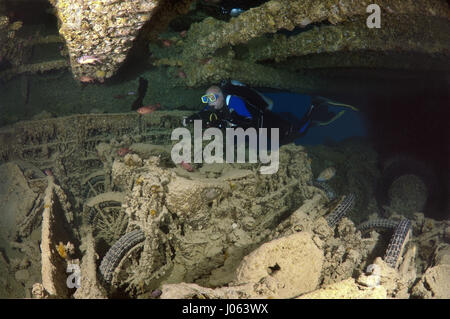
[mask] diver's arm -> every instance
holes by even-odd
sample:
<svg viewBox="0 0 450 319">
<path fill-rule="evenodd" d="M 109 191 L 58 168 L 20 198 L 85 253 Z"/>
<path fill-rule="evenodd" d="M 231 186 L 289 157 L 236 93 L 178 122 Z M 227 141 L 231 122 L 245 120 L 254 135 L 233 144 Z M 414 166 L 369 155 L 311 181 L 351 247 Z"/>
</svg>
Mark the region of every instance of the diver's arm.
<svg viewBox="0 0 450 319">
<path fill-rule="evenodd" d="M 238 114 L 234 111 L 231 111 L 230 114 L 230 118 L 226 120 L 232 124 L 232 126 L 240 127 L 244 128 L 254 126 L 253 123 L 252 119 L 244 117 Z"/>
<path fill-rule="evenodd" d="M 202 119 L 202 115 L 201 113 L 205 111 L 201 111 L 201 112 L 194 113 L 194 114 L 188 117 L 185 117 L 183 121 L 183 123 L 188 124 L 192 123 L 195 120 L 200 120 Z"/>
<path fill-rule="evenodd" d="M 188 117 L 183 118 L 183 126 L 193 123 L 194 120 L 208 120 L 211 113 L 211 111 L 210 111 L 205 108 L 202 111 L 195 113 Z"/>
</svg>

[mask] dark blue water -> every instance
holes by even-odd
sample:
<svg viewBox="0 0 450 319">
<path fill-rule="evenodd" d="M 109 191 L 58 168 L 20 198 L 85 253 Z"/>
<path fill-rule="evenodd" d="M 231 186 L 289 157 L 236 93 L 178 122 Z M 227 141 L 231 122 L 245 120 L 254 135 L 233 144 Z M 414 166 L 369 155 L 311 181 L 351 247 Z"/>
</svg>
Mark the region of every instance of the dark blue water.
<svg viewBox="0 0 450 319">
<path fill-rule="evenodd" d="M 355 111 L 345 107 L 328 106 L 329 110 L 337 114 L 341 111 L 345 110 L 344 114 L 329 124 L 321 126 L 312 126 L 303 137 L 296 140 L 296 144 L 309 145 L 323 144 L 326 142 L 339 142 L 351 137 L 366 137 L 368 133 L 363 113 Z M 272 111 L 276 113 L 288 112 L 294 114 L 299 120 L 303 117 L 309 109 L 311 101 L 311 96 L 292 93 L 264 93 L 264 95 L 272 99 L 274 103 Z M 334 101 L 344 103 L 347 101 Z M 358 108 L 355 104 L 354 106 Z"/>
</svg>

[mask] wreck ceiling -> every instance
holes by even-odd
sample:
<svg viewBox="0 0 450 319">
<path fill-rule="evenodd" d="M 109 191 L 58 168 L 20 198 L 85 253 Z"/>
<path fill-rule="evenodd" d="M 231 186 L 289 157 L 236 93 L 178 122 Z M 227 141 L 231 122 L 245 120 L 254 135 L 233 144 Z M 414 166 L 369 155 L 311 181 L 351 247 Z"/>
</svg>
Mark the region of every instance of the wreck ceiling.
<svg viewBox="0 0 450 319">
<path fill-rule="evenodd" d="M 187 32 L 171 37 L 164 53 L 153 52 L 153 66 L 158 67 L 168 66 L 182 69 L 185 75 L 184 80 L 187 87 L 198 87 L 227 78 L 235 78 L 251 85 L 294 90 L 300 89 L 309 90 L 325 85 L 313 77 L 305 76 L 311 70 L 346 68 L 377 68 L 439 70 L 449 70 L 448 58 L 450 43 L 449 7 L 446 0 L 379 0 L 381 28 L 368 28 L 366 24 L 369 14 L 367 8 L 371 1 L 336 0 L 270 0 L 226 21 L 210 17 L 191 25 Z M 0 72 L 2 78 L 10 78 L 16 74 L 28 72 L 41 72 L 70 66 L 75 78 L 87 77 L 100 82 L 113 76 L 125 62 L 132 47 L 148 43 L 160 42 L 159 33 L 165 31 L 171 20 L 192 12 L 201 1 L 183 0 L 163 0 L 147 1 L 123 0 L 49 0 L 52 6 L 52 12 L 57 18 L 60 37 L 45 37 L 23 40 L 14 36 L 21 27 L 20 21 L 13 21 L 6 16 L 0 17 L 1 56 L 10 61 L 11 67 Z M 31 65 L 23 65 L 23 48 L 41 42 L 63 41 L 66 45 L 69 59 L 59 59 Z M 99 59 L 99 63 L 89 64 L 80 63 L 81 56 L 92 56 Z M 26 1 L 14 2 L 25 5 Z"/>
</svg>

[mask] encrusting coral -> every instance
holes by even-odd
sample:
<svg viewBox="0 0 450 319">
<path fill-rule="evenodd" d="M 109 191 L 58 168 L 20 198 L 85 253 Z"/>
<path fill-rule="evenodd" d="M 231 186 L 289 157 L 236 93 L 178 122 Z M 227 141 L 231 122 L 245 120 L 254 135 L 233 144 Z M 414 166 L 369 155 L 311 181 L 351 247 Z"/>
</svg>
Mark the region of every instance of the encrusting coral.
<svg viewBox="0 0 450 319">
<path fill-rule="evenodd" d="M 351 0 L 340 1 L 326 0 L 321 1 L 309 0 L 272 0 L 259 7 L 249 10 L 227 23 L 207 19 L 201 24 L 189 29 L 188 36 L 194 37 L 198 42 L 199 46 L 193 40 L 183 53 L 187 56 L 192 55 L 198 58 L 205 56 L 228 44 L 234 45 L 247 42 L 252 39 L 267 33 L 274 33 L 281 29 L 292 30 L 296 27 L 305 27 L 310 24 L 327 20 L 333 24 L 344 22 L 353 16 L 362 15 L 367 15 L 367 7 L 373 2 L 365 0 L 356 2 Z M 417 1 L 391 0 L 383 0 L 376 3 L 384 10 L 398 14 L 415 14 L 448 17 L 450 12 L 445 1 L 436 0 L 432 1 L 422 0 Z"/>
<path fill-rule="evenodd" d="M 0 64 L 4 59 L 10 61 L 11 64 L 16 65 L 20 64 L 23 58 L 24 51 L 21 49 L 23 40 L 16 38 L 16 33 L 22 26 L 22 21 L 17 21 L 12 23 L 8 17 L 8 16 L 0 14 Z"/>
<path fill-rule="evenodd" d="M 0 73 L 0 78 L 5 79 L 9 79 L 16 75 L 28 73 L 34 74 L 35 73 L 43 73 L 47 71 L 67 69 L 69 67 L 69 63 L 63 59 L 58 59 L 60 60 L 49 61 L 37 63 L 21 65 L 16 66 L 8 69 Z"/>
<path fill-rule="evenodd" d="M 254 44 L 249 41 L 248 48 L 248 60 L 257 61 L 273 59 L 277 62 L 293 56 L 301 56 L 326 52 L 367 50 L 384 51 L 391 50 L 420 52 L 430 54 L 442 52 L 447 49 L 450 42 L 450 25 L 446 19 L 422 16 L 418 17 L 403 15 L 387 15 L 382 20 L 383 26 L 379 29 L 370 29 L 366 27 L 366 17 L 358 18 L 352 21 L 334 26 L 321 26 L 294 36 L 286 36 L 279 33 L 272 38 L 264 38 L 263 42 L 261 39 Z"/>
<path fill-rule="evenodd" d="M 16 21 L 12 23 L 8 17 L 0 15 L 0 63 L 7 60 L 12 66 L 0 72 L 0 79 L 4 80 L 8 80 L 14 76 L 25 73 L 41 73 L 52 70 L 63 69 L 69 66 L 69 63 L 65 60 L 58 60 L 39 62 L 40 63 L 26 64 L 32 54 L 33 45 L 63 42 L 62 38 L 54 35 L 40 36 L 37 34 L 33 37 L 25 38 L 16 36 L 17 31 L 21 29 L 22 25 L 22 21 Z"/>
<path fill-rule="evenodd" d="M 174 41 L 175 45 L 169 49 L 168 55 L 162 56 L 153 64 L 184 68 L 186 86 L 197 87 L 228 78 L 236 79 L 253 86 L 267 86 L 296 91 L 310 91 L 327 86 L 325 82 L 301 72 L 292 73 L 292 58 L 286 67 L 280 67 L 279 62 L 291 57 L 311 55 L 327 52 L 338 53 L 342 52 L 377 51 L 381 53 L 392 51 L 421 53 L 434 58 L 436 54 L 448 55 L 449 44 L 448 33 L 441 30 L 449 28 L 448 18 L 450 14 L 449 6 L 443 1 L 378 1 L 382 11 L 382 28 L 369 29 L 365 24 L 368 14 L 366 10 L 370 1 L 338 1 L 301 1 L 271 0 L 260 6 L 249 10 L 227 22 L 216 20 L 211 17 L 192 25 L 185 38 Z M 327 20 L 333 24 L 314 28 L 289 36 L 280 34 L 270 35 L 284 29 L 304 28 L 309 25 Z M 349 58 L 343 53 L 331 66 L 348 65 Z M 381 63 L 376 59 L 373 66 L 368 62 L 362 66 L 371 67 Z M 404 63 L 403 67 L 418 65 Z M 324 57 L 318 63 L 326 61 L 328 57 Z M 355 66 L 362 60 L 357 59 Z M 257 61 L 265 62 L 260 65 Z"/>
<path fill-rule="evenodd" d="M 258 7 L 251 8 L 228 22 L 209 17 L 198 23 L 193 23 L 189 30 L 166 39 L 160 34 L 174 17 L 186 14 L 191 8 L 192 0 L 119 1 L 109 0 L 50 0 L 59 21 L 59 32 L 67 46 L 72 72 L 76 78 L 102 82 L 114 75 L 126 60 L 132 47 L 145 45 L 150 39 L 153 64 L 160 67 L 168 66 L 176 83 L 192 87 L 198 87 L 230 78 L 237 79 L 249 85 L 279 88 L 302 92 L 317 91 L 327 86 L 328 82 L 318 73 L 313 76 L 304 70 L 312 68 L 367 67 L 439 69 L 440 65 L 448 59 L 449 45 L 449 7 L 445 0 L 426 1 L 384 0 L 376 2 L 381 9 L 381 28 L 370 29 L 365 24 L 368 17 L 367 7 L 372 1 L 330 0 L 271 0 Z M 12 63 L 14 67 L 3 71 L 2 77 L 8 79 L 16 74 L 41 72 L 68 67 L 61 61 L 48 61 L 43 64 L 24 66 L 19 63 Z M 1 51 L 9 50 L 10 60 L 22 61 L 16 45 L 10 45 L 6 38 L 14 35 L 20 25 L 19 21 L 11 24 L 5 15 L 0 22 L 0 40 L 9 45 L 3 45 Z M 35 41 L 19 39 L 26 48 Z M 394 57 L 395 62 L 383 57 L 387 54 Z M 288 36 L 283 30 L 295 31 Z M 156 49 L 162 42 L 163 50 Z M 85 62 L 81 57 L 92 57 Z"/>
<path fill-rule="evenodd" d="M 155 287 L 160 278 L 171 276 L 190 281 L 198 278 L 201 282 L 208 283 L 223 284 L 228 279 L 218 273 L 222 272 L 231 273 L 228 268 L 235 267 L 241 256 L 267 236 L 268 230 L 274 227 L 280 218 L 317 190 L 306 185 L 311 177 L 306 165 L 306 156 L 301 147 L 284 147 L 280 155 L 282 163 L 290 163 L 289 167 L 282 164 L 277 174 L 270 176 L 259 176 L 250 164 L 239 169 L 231 166 L 224 168 L 220 178 L 205 178 L 207 166 L 196 172 L 188 173 L 182 168 L 166 169 L 159 166 L 159 158 L 150 157 L 141 167 L 128 166 L 124 161 L 114 161 L 112 178 L 115 184 L 127 191 L 128 195 L 124 204 L 125 211 L 129 217 L 129 227 L 139 227 L 145 234 L 142 257 L 138 265 L 132 266 L 133 271 L 124 279 L 123 275 L 112 276 L 112 284 L 126 285 L 134 294 L 144 277 L 146 287 Z M 207 274 L 216 268 L 223 266 L 226 260 L 226 265 L 222 270 L 208 278 Z M 110 272 L 105 272 L 104 277 L 110 278 Z"/>
<path fill-rule="evenodd" d="M 51 0 L 52 5 L 56 8 L 56 14 L 59 20 L 59 32 L 64 38 L 68 47 L 72 71 L 76 78 L 88 76 L 101 82 L 115 73 L 125 60 L 128 53 L 143 26 L 157 14 L 163 15 L 170 11 L 161 10 L 168 4 L 172 4 L 173 0 L 137 1 L 94 0 L 90 1 L 77 0 L 73 1 L 61 0 Z M 181 1 L 182 5 L 171 5 L 173 11 L 180 13 L 187 8 L 191 0 Z M 98 63 L 84 63 L 81 57 L 94 57 Z M 161 18 L 157 21 L 165 21 Z"/>
</svg>

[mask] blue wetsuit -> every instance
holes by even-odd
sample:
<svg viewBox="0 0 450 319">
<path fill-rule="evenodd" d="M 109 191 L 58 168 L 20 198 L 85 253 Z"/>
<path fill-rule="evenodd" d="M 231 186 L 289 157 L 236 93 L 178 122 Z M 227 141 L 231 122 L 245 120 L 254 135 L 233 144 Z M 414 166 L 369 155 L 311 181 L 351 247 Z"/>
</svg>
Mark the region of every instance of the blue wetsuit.
<svg viewBox="0 0 450 319">
<path fill-rule="evenodd" d="M 245 129 L 250 127 L 259 128 L 279 128 L 280 144 L 289 143 L 306 134 L 309 128 L 318 123 L 322 124 L 333 121 L 336 117 L 336 113 L 330 112 L 327 105 L 330 101 L 323 98 L 306 95 L 298 95 L 298 100 L 294 106 L 290 103 L 277 103 L 278 105 L 271 110 L 268 102 L 260 93 L 246 86 L 227 83 L 221 88 L 224 95 L 226 107 L 219 110 L 213 109 L 207 106 L 201 111 L 193 115 L 187 119 L 188 123 L 198 118 L 206 121 L 206 125 L 223 128 L 228 126 L 235 127 L 241 127 Z M 293 108 L 296 114 L 292 113 Z"/>
<path fill-rule="evenodd" d="M 219 127 L 219 128 L 232 127 L 242 127 L 244 130 L 250 127 L 259 128 L 279 128 L 280 145 L 292 141 L 293 133 L 295 133 L 295 137 L 294 139 L 298 137 L 298 125 L 267 109 L 268 108 L 263 109 L 252 104 L 242 98 L 242 97 L 234 95 L 225 95 L 225 106 L 219 110 L 215 110 L 207 106 L 201 111 L 193 115 L 185 120 L 189 123 L 196 119 L 200 119 L 206 122 L 206 126 Z"/>
</svg>

